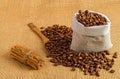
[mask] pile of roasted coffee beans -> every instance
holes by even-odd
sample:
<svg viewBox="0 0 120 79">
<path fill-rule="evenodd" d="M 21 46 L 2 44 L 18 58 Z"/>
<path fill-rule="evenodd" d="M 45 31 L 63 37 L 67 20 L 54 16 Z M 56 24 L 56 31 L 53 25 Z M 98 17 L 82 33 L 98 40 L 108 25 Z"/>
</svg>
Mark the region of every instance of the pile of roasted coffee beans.
<svg viewBox="0 0 120 79">
<path fill-rule="evenodd" d="M 71 42 L 72 40 L 72 32 L 71 28 L 64 26 L 54 25 L 51 27 L 47 27 L 45 30 L 41 31 L 47 38 L 49 38 L 50 41 L 47 43 L 45 45 L 46 48 L 50 54 L 62 54 L 67 52 L 68 50 L 69 52 Z"/>
<path fill-rule="evenodd" d="M 85 27 L 95 26 L 102 25 L 106 25 L 107 23 L 107 22 L 106 18 L 102 16 L 99 14 L 91 12 L 87 10 L 83 11 L 79 10 L 78 14 L 79 13 L 77 16 L 77 18 L 78 22 L 82 23 Z"/>
<path fill-rule="evenodd" d="M 110 72 L 110 73 L 114 73 L 116 71 L 112 69 L 111 69 L 114 63 L 114 58 L 117 58 L 117 53 L 116 51 L 111 59 L 106 56 L 110 55 L 109 51 L 95 52 L 87 52 L 85 51 L 77 52 L 70 49 L 70 45 L 72 40 L 72 29 L 66 26 L 53 25 L 53 26 L 45 28 L 45 29 L 41 31 L 44 35 L 50 39 L 50 41 L 49 42 L 45 44 L 45 46 L 49 53 L 47 57 L 51 57 L 50 62 L 54 63 L 54 66 L 62 65 L 68 67 L 72 67 L 71 71 L 75 71 L 75 68 L 79 68 L 80 70 L 84 72 L 85 75 L 89 74 L 92 75 L 100 76 L 99 71 L 102 69 L 104 69 Z"/>
</svg>

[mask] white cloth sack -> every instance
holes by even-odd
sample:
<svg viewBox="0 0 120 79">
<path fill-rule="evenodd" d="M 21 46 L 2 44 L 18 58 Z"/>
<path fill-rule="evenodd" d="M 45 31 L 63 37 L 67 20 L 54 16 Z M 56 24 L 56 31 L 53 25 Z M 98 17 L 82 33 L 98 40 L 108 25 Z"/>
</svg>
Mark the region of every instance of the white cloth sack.
<svg viewBox="0 0 120 79">
<path fill-rule="evenodd" d="M 78 23 L 76 16 L 77 18 L 78 13 L 75 13 L 75 15 L 72 22 L 73 35 L 72 39 L 71 48 L 72 49 L 78 52 L 84 50 L 90 52 L 97 52 L 107 50 L 111 48 L 113 46 L 111 42 L 110 33 L 110 29 L 111 23 L 109 19 L 104 15 L 100 13 L 97 14 L 99 14 L 106 18 L 107 22 L 107 23 L 106 25 L 102 25 L 89 27 L 84 27 L 84 25 L 79 22 Z M 90 11 L 91 12 L 97 13 L 98 12 Z"/>
</svg>

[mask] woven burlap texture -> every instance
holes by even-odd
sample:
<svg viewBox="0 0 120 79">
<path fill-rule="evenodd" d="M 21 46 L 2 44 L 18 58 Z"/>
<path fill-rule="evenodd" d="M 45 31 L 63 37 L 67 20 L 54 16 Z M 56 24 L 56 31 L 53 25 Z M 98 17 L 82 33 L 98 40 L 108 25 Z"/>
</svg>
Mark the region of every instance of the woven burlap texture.
<svg viewBox="0 0 120 79">
<path fill-rule="evenodd" d="M 70 72 L 70 68 L 61 66 L 55 67 L 54 67 L 52 63 L 49 62 L 49 59 L 46 58 L 46 53 L 47 53 L 42 42 L 39 37 L 30 30 L 27 25 L 28 23 L 32 22 L 40 27 L 42 26 L 45 27 L 55 24 L 66 25 L 69 27 L 71 26 L 72 19 L 75 13 L 80 9 L 87 9 L 99 12 L 104 14 L 108 16 L 111 22 L 111 38 L 113 45 L 113 46 L 110 50 L 112 55 L 114 51 L 118 51 L 120 56 L 120 29 L 119 23 L 120 21 L 119 15 L 120 17 L 120 0 L 0 0 L 0 79 L 120 79 L 120 57 L 115 60 L 115 64 L 112 68 L 116 70 L 114 74 L 110 74 L 109 72 L 102 70 L 100 72 L 100 77 L 85 75 L 78 69 L 74 72 Z M 28 47 L 29 49 L 34 51 L 41 55 L 45 60 L 45 65 L 39 70 L 32 70 L 31 68 L 24 65 L 15 61 L 9 57 L 9 54 L 10 48 L 17 44 Z"/>
</svg>

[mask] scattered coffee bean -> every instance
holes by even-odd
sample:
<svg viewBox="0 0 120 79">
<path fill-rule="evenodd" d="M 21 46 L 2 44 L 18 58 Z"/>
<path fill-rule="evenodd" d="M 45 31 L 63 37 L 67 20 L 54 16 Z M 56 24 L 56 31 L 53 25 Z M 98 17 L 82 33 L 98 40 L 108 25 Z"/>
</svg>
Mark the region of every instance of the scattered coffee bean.
<svg viewBox="0 0 120 79">
<path fill-rule="evenodd" d="M 96 76 L 100 77 L 98 76 L 100 76 L 99 72 L 96 72 Z"/>
<path fill-rule="evenodd" d="M 52 56 L 48 55 L 45 57 L 49 58 Z"/>
<path fill-rule="evenodd" d="M 110 69 L 110 73 L 114 73 L 116 71 L 112 69 L 111 71 Z"/>
<path fill-rule="evenodd" d="M 75 71 L 75 68 L 79 68 L 80 70 L 84 72 L 85 75 L 89 74 L 91 75 L 95 75 L 99 77 L 100 76 L 99 72 L 101 69 L 110 70 L 114 64 L 114 59 L 111 59 L 106 56 L 110 54 L 110 52 L 106 50 L 107 51 L 95 52 L 89 52 L 83 51 L 77 52 L 73 50 L 70 49 L 70 45 L 72 40 L 72 29 L 66 26 L 53 25 L 52 27 L 48 27 L 43 30 L 42 31 L 43 34 L 51 40 L 49 42 L 45 44 L 45 48 L 47 49 L 49 54 L 48 57 L 51 57 L 50 62 L 54 63 L 54 66 L 61 65 L 68 67 L 71 67 L 72 68 L 71 71 Z M 86 10 L 86 14 L 89 14 L 88 10 L 87 12 Z M 94 14 L 91 14 L 91 16 L 94 16 Z M 82 15 L 84 15 L 83 13 Z M 98 17 L 100 17 L 99 15 Z"/>
<path fill-rule="evenodd" d="M 58 63 L 54 63 L 54 66 L 58 66 L 59 64 Z"/>
<path fill-rule="evenodd" d="M 74 66 L 71 70 L 71 71 L 75 71 L 75 67 Z"/>
<path fill-rule="evenodd" d="M 118 56 L 116 51 L 113 55 L 113 58 L 117 58 Z"/>
<path fill-rule="evenodd" d="M 44 27 L 40 27 L 40 29 L 44 29 Z"/>
<path fill-rule="evenodd" d="M 77 17 L 78 22 L 82 23 L 85 27 L 95 26 L 102 25 L 106 25 L 107 24 L 107 20 L 104 18 L 106 17 L 104 17 L 99 14 L 91 12 L 88 10 L 83 11 L 79 10 L 78 13 L 79 13 Z"/>
<path fill-rule="evenodd" d="M 107 49 L 106 51 L 104 51 L 106 55 L 110 55 L 110 53 Z"/>
<path fill-rule="evenodd" d="M 87 75 L 88 73 L 88 71 L 84 71 L 84 75 Z"/>
</svg>

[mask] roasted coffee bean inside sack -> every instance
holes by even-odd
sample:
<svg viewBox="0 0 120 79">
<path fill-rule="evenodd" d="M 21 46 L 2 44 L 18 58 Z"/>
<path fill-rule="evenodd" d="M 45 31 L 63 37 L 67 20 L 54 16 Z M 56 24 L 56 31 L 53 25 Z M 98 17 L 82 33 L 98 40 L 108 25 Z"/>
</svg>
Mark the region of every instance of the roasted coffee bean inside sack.
<svg viewBox="0 0 120 79">
<path fill-rule="evenodd" d="M 106 18 L 101 15 L 96 13 L 93 13 L 88 10 L 83 11 L 79 10 L 78 14 L 79 13 L 77 16 L 77 18 L 78 22 L 82 23 L 85 27 L 95 26 L 102 25 L 106 25 L 107 24 L 107 20 L 105 19 Z"/>
<path fill-rule="evenodd" d="M 47 57 L 51 57 L 50 62 L 54 63 L 54 66 L 62 65 L 67 67 L 71 67 L 72 68 L 71 71 L 75 71 L 75 68 L 79 68 L 80 70 L 84 72 L 85 75 L 89 74 L 92 75 L 100 76 L 99 70 L 104 69 L 110 72 L 110 73 L 114 73 L 116 71 L 113 69 L 111 69 L 113 65 L 115 60 L 113 59 L 117 57 L 117 53 L 114 54 L 112 58 L 106 57 L 111 54 L 110 53 L 109 51 L 93 52 L 87 52 L 85 51 L 77 52 L 70 49 L 70 45 L 72 40 L 72 29 L 66 26 L 53 25 L 53 26 L 45 28 L 45 29 L 41 31 L 46 37 L 50 39 L 50 41 L 49 42 L 45 44 L 45 47 L 49 53 Z"/>
</svg>

